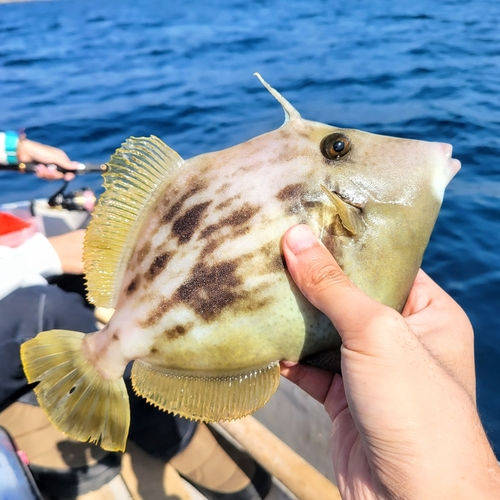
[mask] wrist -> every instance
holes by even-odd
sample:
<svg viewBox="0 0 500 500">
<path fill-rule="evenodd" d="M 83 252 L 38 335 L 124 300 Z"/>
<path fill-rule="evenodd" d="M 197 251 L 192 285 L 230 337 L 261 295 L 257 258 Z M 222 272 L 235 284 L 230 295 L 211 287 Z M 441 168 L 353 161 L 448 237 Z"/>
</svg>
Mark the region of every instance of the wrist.
<svg viewBox="0 0 500 500">
<path fill-rule="evenodd" d="M 33 142 L 26 138 L 27 137 L 23 134 L 19 136 L 17 147 L 17 154 L 18 162 L 25 162 L 23 163 L 34 161 L 32 153 L 32 149 L 31 145 Z"/>
<path fill-rule="evenodd" d="M 487 454 L 491 456 L 494 461 L 475 463 L 475 451 L 471 446 L 469 454 L 465 454 L 462 466 L 445 467 L 433 466 L 433 473 L 429 475 L 423 474 L 413 480 L 405 481 L 394 488 L 386 488 L 387 497 L 382 494 L 382 498 L 393 500 L 404 498 L 410 500 L 419 500 L 423 499 L 432 500 L 452 499 L 457 500 L 495 500 L 500 498 L 500 466 L 496 460 L 491 449 L 486 450 Z M 411 474 L 405 477 L 410 478 Z"/>
<path fill-rule="evenodd" d="M 15 164 L 19 163 L 18 156 L 18 148 L 20 141 L 19 134 L 13 131 L 7 131 L 5 132 L 0 132 L 0 164 L 9 165 Z"/>
</svg>

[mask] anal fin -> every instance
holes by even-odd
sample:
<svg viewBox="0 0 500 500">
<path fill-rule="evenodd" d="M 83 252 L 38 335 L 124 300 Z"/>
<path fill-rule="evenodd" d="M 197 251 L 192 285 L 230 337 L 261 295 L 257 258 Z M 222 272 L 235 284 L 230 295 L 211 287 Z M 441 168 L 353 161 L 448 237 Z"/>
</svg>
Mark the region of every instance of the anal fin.
<svg viewBox="0 0 500 500">
<path fill-rule="evenodd" d="M 132 369 L 132 384 L 136 393 L 162 409 L 189 419 L 206 422 L 237 419 L 250 414 L 266 404 L 279 385 L 280 376 L 279 363 L 274 363 L 264 368 L 248 372 L 225 376 L 193 376 L 166 370 L 153 366 L 140 360 L 135 360 Z"/>
</svg>

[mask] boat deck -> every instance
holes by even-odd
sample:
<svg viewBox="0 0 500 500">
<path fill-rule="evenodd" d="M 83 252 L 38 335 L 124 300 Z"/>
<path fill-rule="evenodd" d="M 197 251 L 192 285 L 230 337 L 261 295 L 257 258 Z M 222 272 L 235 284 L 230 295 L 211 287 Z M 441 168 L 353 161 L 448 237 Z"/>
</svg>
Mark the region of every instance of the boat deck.
<svg viewBox="0 0 500 500">
<path fill-rule="evenodd" d="M 237 421 L 214 424 L 212 428 L 229 453 L 232 447 L 242 450 L 259 462 L 273 476 L 273 486 L 265 500 L 316 500 L 320 498 L 341 499 L 333 483 L 334 478 L 329 449 L 329 438 L 331 423 L 322 406 L 283 378 L 280 387 L 269 403 L 252 416 Z M 149 455 L 131 442 L 123 457 L 121 473 L 100 489 L 72 499 L 56 499 L 61 500 L 207 500 L 193 486 L 183 479 L 171 465 Z M 45 500 L 57 500 L 46 496 Z"/>
</svg>

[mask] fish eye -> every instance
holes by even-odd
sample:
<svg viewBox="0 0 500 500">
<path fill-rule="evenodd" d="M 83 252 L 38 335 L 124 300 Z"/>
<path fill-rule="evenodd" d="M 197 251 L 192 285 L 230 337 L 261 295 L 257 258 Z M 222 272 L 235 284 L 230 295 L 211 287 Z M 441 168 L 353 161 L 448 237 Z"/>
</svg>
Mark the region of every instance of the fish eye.
<svg viewBox="0 0 500 500">
<path fill-rule="evenodd" d="M 338 133 L 334 133 L 327 136 L 321 141 L 320 148 L 322 154 L 328 159 L 335 160 L 341 158 L 349 152 L 351 145 L 349 139 L 345 135 Z"/>
</svg>

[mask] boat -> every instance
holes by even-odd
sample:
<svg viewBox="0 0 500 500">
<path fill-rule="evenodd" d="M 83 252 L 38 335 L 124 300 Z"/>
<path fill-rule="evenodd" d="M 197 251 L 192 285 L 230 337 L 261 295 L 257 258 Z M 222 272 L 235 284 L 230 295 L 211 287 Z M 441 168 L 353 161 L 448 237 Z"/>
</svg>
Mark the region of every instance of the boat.
<svg viewBox="0 0 500 500">
<path fill-rule="evenodd" d="M 243 467 L 250 456 L 271 474 L 273 483 L 266 500 L 294 500 L 341 499 L 335 484 L 329 447 L 331 423 L 323 407 L 291 382 L 283 378 L 278 391 L 265 406 L 252 415 L 239 420 L 222 422 L 210 425 L 211 430 L 229 454 Z M 187 500 L 205 500 L 204 496 L 189 483 L 182 478 L 172 466 L 148 455 L 138 447 L 131 443 L 121 458 L 121 472 L 99 489 L 77 496 L 75 500 L 155 500 L 164 497 L 166 490 L 168 499 Z M 0 212 L 7 212 L 29 221 L 40 231 L 48 236 L 55 236 L 69 231 L 86 227 L 91 215 L 77 202 L 82 193 L 66 193 L 60 190 L 58 201 L 53 197 L 48 199 L 26 200 L 13 203 L 0 204 Z M 26 500 L 38 500 L 35 483 L 29 472 L 29 457 L 18 451 L 15 456 L 24 458 L 16 470 L 18 475 L 24 473 L 33 492 Z M 112 314 L 111 310 L 96 308 L 96 318 L 104 324 Z M 15 448 L 11 445 L 10 452 L 5 450 L 7 438 L 2 441 L 0 431 L 0 450 L 11 455 Z M 73 204 L 61 201 L 65 198 L 73 200 Z M 11 497 L 2 497 L 2 486 L 0 481 L 0 499 Z M 21 436 L 12 435 L 13 441 L 19 440 Z M 20 496 L 15 496 L 16 500 L 25 500 Z M 2 462 L 0 462 L 0 475 L 2 470 Z"/>
</svg>

